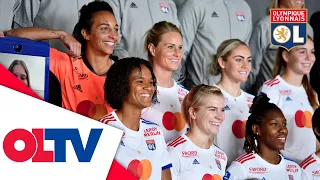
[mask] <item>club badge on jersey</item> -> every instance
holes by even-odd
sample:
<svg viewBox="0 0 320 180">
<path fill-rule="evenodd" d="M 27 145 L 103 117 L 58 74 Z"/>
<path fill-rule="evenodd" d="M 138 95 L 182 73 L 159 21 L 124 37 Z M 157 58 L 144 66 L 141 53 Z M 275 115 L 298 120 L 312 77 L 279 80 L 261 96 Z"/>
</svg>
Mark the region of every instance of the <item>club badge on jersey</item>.
<svg viewBox="0 0 320 180">
<path fill-rule="evenodd" d="M 148 149 L 152 151 L 156 150 L 156 145 L 154 140 L 146 140 L 146 142 Z"/>
<path fill-rule="evenodd" d="M 169 13 L 169 9 L 168 4 L 162 3 L 160 3 L 160 7 L 163 13 L 164 12 L 165 13 Z"/>
<path fill-rule="evenodd" d="M 242 12 L 236 12 L 237 19 L 240 21 L 244 21 L 245 19 L 244 13 Z"/>
<path fill-rule="evenodd" d="M 271 44 L 277 46 L 283 47 L 289 51 L 293 48 L 297 46 L 301 46 L 305 44 L 306 43 L 307 33 L 307 10 L 305 9 L 294 9 L 296 10 L 288 9 L 289 10 L 281 9 L 271 9 L 270 12 L 271 34 L 270 33 L 271 40 Z"/>
</svg>

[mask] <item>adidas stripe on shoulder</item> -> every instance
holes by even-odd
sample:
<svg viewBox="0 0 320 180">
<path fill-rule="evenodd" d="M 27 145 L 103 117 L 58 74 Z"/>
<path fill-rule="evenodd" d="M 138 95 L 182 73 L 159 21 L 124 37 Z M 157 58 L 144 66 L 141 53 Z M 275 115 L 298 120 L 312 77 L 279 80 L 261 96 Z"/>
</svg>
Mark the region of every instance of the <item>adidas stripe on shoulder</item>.
<svg viewBox="0 0 320 180">
<path fill-rule="evenodd" d="M 189 92 L 189 90 L 184 87 L 184 86 L 179 83 L 177 83 L 178 86 L 185 90 Z"/>
<path fill-rule="evenodd" d="M 168 144 L 168 146 L 176 147 L 181 144 L 182 144 L 188 140 L 185 139 L 181 136 L 179 137 Z"/>
<path fill-rule="evenodd" d="M 310 156 L 301 163 L 300 166 L 302 169 L 306 169 L 309 165 L 317 161 L 316 160 L 316 159 L 313 158 L 311 154 Z"/>
<path fill-rule="evenodd" d="M 245 163 L 245 162 L 255 158 L 254 154 L 250 153 L 251 154 L 248 154 L 241 156 L 237 159 L 235 160 L 238 162 L 242 164 Z"/>
<path fill-rule="evenodd" d="M 276 85 L 280 83 L 280 80 L 276 78 L 269 80 L 264 83 L 264 85 L 271 87 L 274 87 L 272 86 Z"/>
<path fill-rule="evenodd" d="M 99 119 L 99 122 L 101 122 L 105 124 L 107 124 L 112 121 L 116 121 L 115 117 L 112 115 L 112 113 L 108 114 Z"/>
</svg>

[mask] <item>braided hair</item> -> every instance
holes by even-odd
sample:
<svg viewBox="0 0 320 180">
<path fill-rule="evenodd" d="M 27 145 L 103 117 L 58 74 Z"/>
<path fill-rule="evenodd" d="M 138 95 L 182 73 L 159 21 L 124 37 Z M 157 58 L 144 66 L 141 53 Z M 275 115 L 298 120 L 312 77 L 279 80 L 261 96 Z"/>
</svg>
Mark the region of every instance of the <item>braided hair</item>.
<svg viewBox="0 0 320 180">
<path fill-rule="evenodd" d="M 251 113 L 246 124 L 246 132 L 244 145 L 244 149 L 247 153 L 251 153 L 253 152 L 259 154 L 260 154 L 258 143 L 258 139 L 257 135 L 253 133 L 252 126 L 255 125 L 260 125 L 261 123 L 269 112 L 273 110 L 277 110 L 281 111 L 279 107 L 274 104 L 269 102 L 270 99 L 268 98 L 266 94 L 262 93 L 260 95 L 255 97 L 253 101 L 253 103 L 250 109 L 249 113 Z"/>
</svg>

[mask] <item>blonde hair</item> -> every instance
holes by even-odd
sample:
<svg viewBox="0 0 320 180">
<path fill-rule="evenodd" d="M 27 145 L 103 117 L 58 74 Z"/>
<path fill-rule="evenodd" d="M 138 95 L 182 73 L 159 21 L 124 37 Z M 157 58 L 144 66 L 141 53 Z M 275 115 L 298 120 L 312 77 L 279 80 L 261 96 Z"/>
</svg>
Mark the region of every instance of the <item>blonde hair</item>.
<svg viewBox="0 0 320 180">
<path fill-rule="evenodd" d="M 146 36 L 146 38 L 144 44 L 144 48 L 145 50 L 148 54 L 148 59 L 151 64 L 153 64 L 153 59 L 152 55 L 149 50 L 148 47 L 149 44 L 153 44 L 156 48 L 162 39 L 162 37 L 163 35 L 169 32 L 176 32 L 180 34 L 182 38 L 182 34 L 180 30 L 177 26 L 170 22 L 165 21 L 161 21 L 153 25 L 153 27 L 147 31 Z"/>
<path fill-rule="evenodd" d="M 309 82 L 307 75 L 304 75 L 302 80 L 302 84 L 307 94 L 309 103 L 310 103 L 314 110 L 319 106 L 316 95 L 314 90 Z M 283 69 L 282 68 L 286 69 L 286 63 L 282 55 L 284 51 L 286 51 L 290 54 L 290 50 L 289 53 L 285 48 L 279 47 L 277 52 L 275 65 L 273 71 L 273 77 L 275 77 L 280 74 Z M 308 40 L 309 38 L 312 42 L 313 41 L 311 37 L 308 36 Z"/>
<path fill-rule="evenodd" d="M 219 75 L 221 72 L 221 68 L 218 62 L 218 59 L 221 58 L 225 61 L 227 60 L 227 59 L 235 48 L 236 48 L 240 45 L 244 45 L 248 47 L 244 42 L 238 39 L 230 39 L 222 42 L 219 46 L 217 50 L 217 52 L 213 57 L 211 65 L 211 73 L 214 75 Z"/>
<path fill-rule="evenodd" d="M 189 113 L 189 108 L 191 107 L 195 109 L 195 110 L 201 106 L 205 100 L 205 98 L 209 96 L 210 95 L 214 95 L 218 96 L 223 97 L 223 95 L 220 89 L 214 86 L 212 86 L 201 84 L 202 85 L 198 85 L 191 89 L 191 90 L 184 98 L 182 102 L 181 112 L 188 125 L 191 126 L 191 119 Z"/>
</svg>

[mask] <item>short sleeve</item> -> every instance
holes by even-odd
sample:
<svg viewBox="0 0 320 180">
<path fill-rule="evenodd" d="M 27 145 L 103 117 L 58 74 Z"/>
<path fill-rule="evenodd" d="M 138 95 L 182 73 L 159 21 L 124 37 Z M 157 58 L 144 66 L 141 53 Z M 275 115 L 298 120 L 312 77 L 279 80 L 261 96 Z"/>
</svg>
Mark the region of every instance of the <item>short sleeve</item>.
<svg viewBox="0 0 320 180">
<path fill-rule="evenodd" d="M 224 177 L 223 180 L 235 180 L 246 179 L 246 174 L 241 164 L 237 162 L 233 162 L 229 168 L 228 168 Z"/>
<path fill-rule="evenodd" d="M 168 150 L 172 164 L 171 172 L 172 178 L 172 180 L 174 180 L 178 179 L 178 175 L 180 171 L 181 166 L 180 163 L 179 156 L 177 152 L 174 148 L 174 147 L 169 146 L 168 149 Z"/>
<path fill-rule="evenodd" d="M 72 61 L 68 55 L 57 50 L 53 48 L 50 48 L 50 70 L 58 79 L 61 82 L 67 74 L 68 71 L 72 70 Z"/>
<path fill-rule="evenodd" d="M 172 165 L 168 151 L 168 149 L 164 139 L 164 136 L 161 137 L 161 138 L 163 149 L 164 149 L 162 154 L 161 159 L 162 170 L 164 170 L 172 167 Z M 162 130 L 161 133 L 163 134 Z"/>
</svg>

